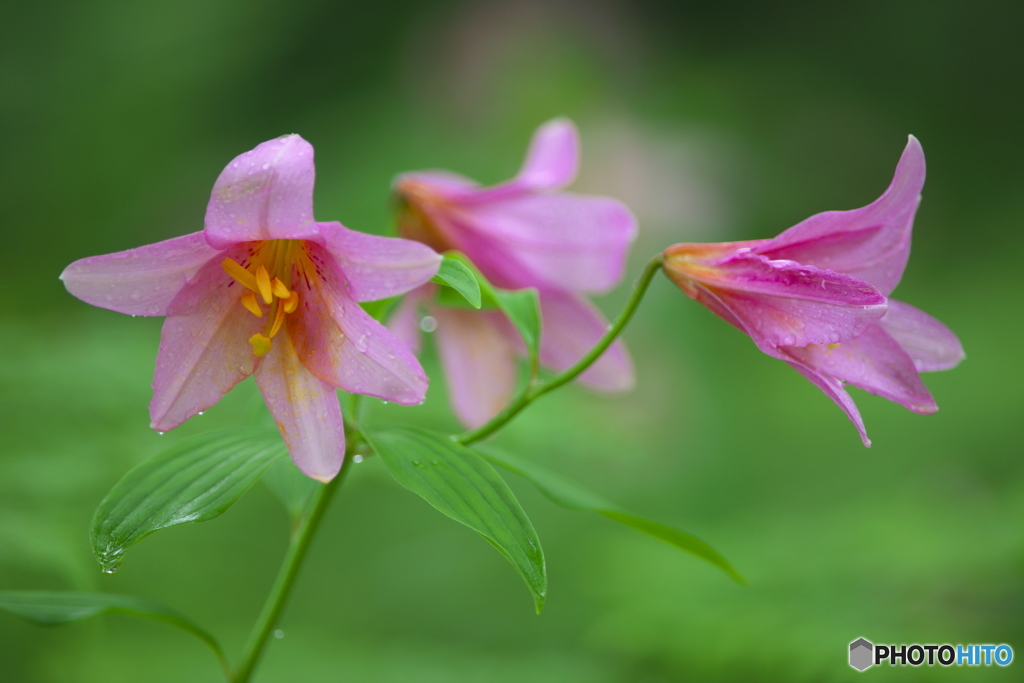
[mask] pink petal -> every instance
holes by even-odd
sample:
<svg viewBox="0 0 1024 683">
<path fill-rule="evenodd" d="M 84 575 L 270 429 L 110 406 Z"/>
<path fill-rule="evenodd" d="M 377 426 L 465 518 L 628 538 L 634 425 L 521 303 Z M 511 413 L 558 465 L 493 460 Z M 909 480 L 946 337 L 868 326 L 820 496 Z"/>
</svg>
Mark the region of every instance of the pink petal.
<svg viewBox="0 0 1024 683">
<path fill-rule="evenodd" d="M 949 369 L 956 366 L 965 356 L 963 348 L 957 336 L 946 326 L 928 314 L 910 305 L 890 298 L 888 312 L 878 323 L 909 355 L 918 371 L 933 371 Z"/>
<path fill-rule="evenodd" d="M 868 437 L 860 413 L 852 399 L 843 387 L 842 382 L 833 377 L 827 376 L 797 362 L 786 361 L 795 369 L 820 389 L 840 407 L 856 427 L 865 447 L 871 447 L 871 441 Z"/>
<path fill-rule="evenodd" d="M 807 367 L 898 403 L 915 412 L 928 415 L 938 409 L 933 398 L 922 382 L 911 358 L 879 325 L 873 325 L 855 339 L 835 345 L 811 345 L 801 348 L 780 349 Z"/>
<path fill-rule="evenodd" d="M 543 331 L 541 339 L 540 359 L 544 365 L 559 371 L 567 369 L 576 363 L 595 345 L 608 329 L 608 323 L 601 313 L 586 299 L 567 293 L 544 291 L 540 296 Z M 624 344 L 620 341 L 615 342 L 590 368 L 580 376 L 579 381 L 593 389 L 608 392 L 619 392 L 631 389 L 635 382 L 633 364 Z"/>
<path fill-rule="evenodd" d="M 125 251 L 81 259 L 69 265 L 60 276 L 69 292 L 84 301 L 93 305 L 131 315 L 164 316 L 172 300 L 201 267 L 219 253 L 208 245 L 202 231 L 186 235 Z"/>
<path fill-rule="evenodd" d="M 446 376 L 450 401 L 457 417 L 466 427 L 475 428 L 486 422 L 506 406 L 515 388 L 517 375 L 516 347 L 508 335 L 502 314 L 494 311 L 476 311 L 437 307 L 433 312 L 438 321 L 437 332 L 438 348 Z"/>
<path fill-rule="evenodd" d="M 274 418 L 295 464 L 308 476 L 323 482 L 331 481 L 341 468 L 345 453 L 345 437 L 342 416 L 336 391 L 333 386 L 316 378 L 301 362 L 289 334 L 285 332 L 274 337 L 272 349 L 263 357 L 255 372 L 256 380 L 267 406 Z"/>
<path fill-rule="evenodd" d="M 725 319 L 747 332 L 762 349 L 778 346 L 799 346 L 840 342 L 857 336 L 886 312 L 885 298 L 864 282 L 843 274 L 785 261 L 772 261 L 748 252 L 737 254 L 720 263 L 707 266 L 691 263 L 674 264 L 671 258 L 666 262 L 666 270 L 674 280 L 690 281 L 715 295 L 699 299 Z M 682 287 L 689 295 L 693 285 Z"/>
<path fill-rule="evenodd" d="M 518 174 L 512 182 L 522 187 L 536 190 L 559 189 L 570 184 L 575 177 L 578 169 L 579 146 L 578 133 L 574 124 L 569 119 L 559 118 L 545 123 L 534 133 L 527 156 Z"/>
<path fill-rule="evenodd" d="M 247 340 L 261 328 L 261 321 L 248 312 L 239 302 L 243 289 L 224 272 L 218 260 L 213 260 L 203 267 L 173 301 L 162 329 L 153 385 L 154 393 L 150 406 L 151 427 L 161 431 L 169 430 L 195 414 L 212 406 L 235 385 L 253 372 L 255 357 Z M 246 252 L 242 247 L 226 251 L 223 255 L 240 261 Z"/>
<path fill-rule="evenodd" d="M 925 162 L 922 147 L 915 137 L 910 136 L 889 188 L 874 202 L 862 208 L 849 211 L 829 211 L 812 216 L 757 248 L 757 252 L 775 259 L 785 259 L 849 274 L 864 280 L 887 296 L 901 279 L 909 254 L 912 226 L 925 178 Z"/>
<path fill-rule="evenodd" d="M 317 226 L 313 218 L 314 167 L 312 146 L 298 135 L 288 135 L 261 144 L 254 149 L 235 158 L 217 178 L 206 213 L 205 230 L 209 244 L 221 248 L 237 242 L 273 239 L 310 239 L 317 235 Z"/>
<path fill-rule="evenodd" d="M 338 223 L 320 223 L 321 243 L 332 253 L 340 267 L 348 284 L 348 295 L 358 301 L 372 301 L 403 294 L 429 281 L 436 274 L 442 257 L 425 245 L 410 240 L 377 236 L 350 230 Z"/>
<path fill-rule="evenodd" d="M 343 276 L 328 251 L 314 244 L 307 244 L 310 256 L 319 266 L 319 277 L 299 278 L 293 284 L 299 295 L 299 310 L 288 317 L 287 325 L 298 353 L 309 370 L 321 380 L 351 393 L 370 395 L 405 405 L 418 404 L 424 400 L 427 387 L 427 378 L 411 350 L 371 317 L 345 293 Z"/>
<path fill-rule="evenodd" d="M 477 204 L 465 208 L 462 215 L 454 217 L 451 233 L 459 235 L 457 246 L 465 252 L 489 279 L 499 286 L 510 288 L 538 286 L 584 292 L 598 292 L 608 290 L 621 279 L 628 250 L 637 233 L 636 221 L 624 204 L 609 198 L 562 193 L 555 195 L 532 194 L 512 199 Z"/>
</svg>

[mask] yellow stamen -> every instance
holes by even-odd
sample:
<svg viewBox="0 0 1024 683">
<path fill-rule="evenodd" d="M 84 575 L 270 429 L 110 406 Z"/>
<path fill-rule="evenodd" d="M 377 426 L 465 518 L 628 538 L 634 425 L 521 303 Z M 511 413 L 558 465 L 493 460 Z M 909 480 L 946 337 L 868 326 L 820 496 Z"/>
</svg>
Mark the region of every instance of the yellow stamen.
<svg viewBox="0 0 1024 683">
<path fill-rule="evenodd" d="M 257 268 L 254 278 L 259 292 L 265 303 L 269 305 L 273 300 L 273 296 L 271 282 L 269 274 L 265 266 L 261 265 Z"/>
<path fill-rule="evenodd" d="M 222 262 L 222 266 L 226 273 L 242 285 L 254 292 L 257 291 L 257 280 L 251 273 L 231 258 L 227 258 Z"/>
<path fill-rule="evenodd" d="M 299 297 L 297 292 L 291 292 L 289 297 L 283 302 L 283 306 L 285 313 L 289 314 L 293 312 L 297 309 L 299 301 Z"/>
<path fill-rule="evenodd" d="M 277 276 L 272 280 L 271 285 L 272 291 L 275 296 L 281 299 L 287 299 L 291 294 L 282 281 Z"/>
<path fill-rule="evenodd" d="M 283 323 L 286 312 L 283 305 L 279 304 L 277 307 L 275 317 L 268 336 L 272 338 L 278 333 Z"/>
<path fill-rule="evenodd" d="M 272 347 L 272 342 L 269 338 L 259 333 L 252 336 L 249 340 L 250 345 L 251 345 L 256 356 L 260 357 L 266 354 Z"/>
<path fill-rule="evenodd" d="M 263 314 L 253 292 L 249 291 L 242 295 L 241 302 L 243 306 L 257 317 L 262 318 Z"/>
</svg>

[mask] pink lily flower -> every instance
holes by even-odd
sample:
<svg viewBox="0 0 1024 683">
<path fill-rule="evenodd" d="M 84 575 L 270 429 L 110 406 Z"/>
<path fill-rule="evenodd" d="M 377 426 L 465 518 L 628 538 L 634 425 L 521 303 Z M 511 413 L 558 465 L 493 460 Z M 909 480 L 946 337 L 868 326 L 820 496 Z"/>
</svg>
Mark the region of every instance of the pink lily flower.
<svg viewBox="0 0 1024 683">
<path fill-rule="evenodd" d="M 920 143 L 911 135 L 889 187 L 877 200 L 859 210 L 820 212 L 771 239 L 717 244 L 675 244 L 665 251 L 664 272 L 687 294 L 748 335 L 764 353 L 787 362 L 835 401 L 855 424 L 865 445 L 871 446 L 858 410 L 843 385 L 852 384 L 925 415 L 939 409 L 918 373 L 952 368 L 965 357 L 959 339 L 942 323 L 912 306 L 887 298 L 899 282 L 909 256 L 912 226 L 925 178 L 925 160 Z"/>
<path fill-rule="evenodd" d="M 563 118 L 542 125 L 534 135 L 526 160 L 514 179 L 489 188 L 462 177 L 439 171 L 402 174 L 396 179 L 395 190 L 403 204 L 399 233 L 441 251 L 456 250 L 465 253 L 487 279 L 502 289 L 537 288 L 539 296 L 543 328 L 540 351 L 542 365 L 560 371 L 576 363 L 605 332 L 609 323 L 584 295 L 608 291 L 622 278 L 628 249 L 636 234 L 636 221 L 623 203 L 604 197 L 579 195 L 561 191 L 577 174 L 579 142 L 574 124 Z M 436 319 L 439 349 L 455 413 L 466 426 L 479 426 L 506 406 L 517 381 L 516 359 L 523 351 L 518 335 L 501 313 L 431 306 L 432 292 L 427 289 L 407 298 L 392 320 L 391 329 L 413 346 L 419 345 L 418 307 L 425 304 Z M 616 342 L 579 380 L 598 391 L 615 392 L 629 389 L 633 383 L 633 367 L 624 345 Z"/>
<path fill-rule="evenodd" d="M 130 315 L 166 316 L 157 357 L 150 414 L 152 428 L 165 432 L 211 406 L 240 381 L 252 374 L 297 466 L 308 476 L 327 482 L 338 473 L 345 453 L 345 437 L 336 388 L 406 404 L 423 402 L 428 378 L 411 351 L 355 303 L 395 296 L 421 285 L 435 274 L 441 259 L 430 249 L 409 240 L 379 237 L 348 230 L 338 222 L 315 222 L 312 209 L 314 171 L 312 146 L 296 134 L 265 142 L 232 161 L 216 179 L 202 231 L 122 252 L 82 259 L 69 265 L 61 276 L 69 292 L 88 303 Z"/>
</svg>

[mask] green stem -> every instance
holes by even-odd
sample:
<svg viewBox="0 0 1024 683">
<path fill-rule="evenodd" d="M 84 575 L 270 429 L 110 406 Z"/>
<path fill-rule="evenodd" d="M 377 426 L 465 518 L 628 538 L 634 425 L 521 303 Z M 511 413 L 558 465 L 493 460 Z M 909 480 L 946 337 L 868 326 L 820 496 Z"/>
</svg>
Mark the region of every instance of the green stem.
<svg viewBox="0 0 1024 683">
<path fill-rule="evenodd" d="M 340 473 L 317 493 L 309 511 L 301 520 L 293 535 L 274 584 L 251 631 L 240 666 L 232 679 L 233 683 L 245 683 L 249 681 L 285 605 L 314 535 L 334 493 L 340 486 L 352 461 L 351 454 L 347 452 Z"/>
<path fill-rule="evenodd" d="M 572 381 L 591 366 L 608 348 L 616 339 L 630 321 L 636 311 L 656 273 L 661 269 L 664 258 L 662 254 L 658 254 L 649 261 L 635 285 L 632 293 L 624 308 L 597 344 L 573 366 L 545 381 L 537 381 L 532 377 L 523 390 L 508 406 L 492 419 L 477 429 L 467 431 L 454 437 L 455 441 L 465 445 L 484 439 L 500 429 L 537 398 Z"/>
</svg>

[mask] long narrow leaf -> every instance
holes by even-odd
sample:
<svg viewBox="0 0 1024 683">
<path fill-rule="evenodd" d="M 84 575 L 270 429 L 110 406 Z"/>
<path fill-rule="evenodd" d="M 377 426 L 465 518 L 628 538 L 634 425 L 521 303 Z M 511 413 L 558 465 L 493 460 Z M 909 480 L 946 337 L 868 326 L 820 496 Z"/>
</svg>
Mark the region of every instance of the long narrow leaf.
<svg viewBox="0 0 1024 683">
<path fill-rule="evenodd" d="M 0 591 L 0 608 L 25 619 L 43 625 L 58 625 L 106 614 L 120 613 L 146 617 L 173 625 L 199 638 L 212 649 L 225 668 L 227 663 L 220 645 L 212 635 L 189 618 L 161 604 L 129 596 L 112 594 L 57 591 Z"/>
<path fill-rule="evenodd" d="M 547 588 L 546 568 L 539 539 L 530 521 L 511 491 L 490 465 L 477 453 L 452 441 L 447 435 L 411 428 L 393 428 L 366 435 L 370 443 L 398 482 L 424 499 L 444 514 L 478 532 L 509 560 L 523 578 L 532 593 L 538 613 L 542 610 Z"/>
<path fill-rule="evenodd" d="M 519 475 L 528 480 L 553 502 L 570 509 L 597 513 L 689 552 L 717 566 L 741 584 L 747 584 L 745 580 L 720 553 L 699 538 L 675 528 L 629 513 L 598 495 L 541 466 L 492 447 L 479 447 L 479 451 L 491 462 Z"/>
<path fill-rule="evenodd" d="M 180 524 L 205 521 L 217 517 L 234 504 L 260 477 L 269 466 L 287 455 L 286 448 L 278 436 L 266 432 L 237 431 L 213 435 L 207 434 L 187 440 L 133 468 L 115 485 L 99 505 L 94 515 L 91 531 L 93 550 L 104 572 L 109 573 L 116 571 L 126 550 L 154 531 Z"/>
</svg>

